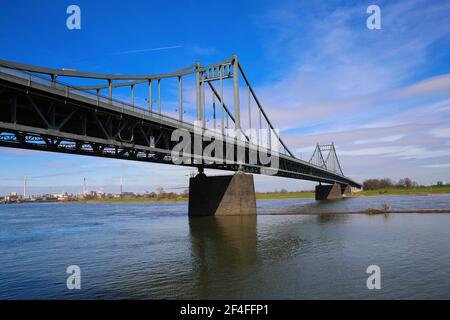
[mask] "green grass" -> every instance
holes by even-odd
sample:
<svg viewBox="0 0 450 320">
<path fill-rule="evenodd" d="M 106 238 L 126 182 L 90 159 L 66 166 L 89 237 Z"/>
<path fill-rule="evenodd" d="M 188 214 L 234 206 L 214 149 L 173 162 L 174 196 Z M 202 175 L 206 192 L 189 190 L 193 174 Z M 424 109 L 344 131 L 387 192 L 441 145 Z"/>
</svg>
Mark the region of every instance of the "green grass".
<svg viewBox="0 0 450 320">
<path fill-rule="evenodd" d="M 354 194 L 354 196 L 368 196 L 391 195 L 416 195 L 439 194 L 450 194 L 450 186 L 444 186 L 440 187 L 419 187 L 407 189 L 401 188 L 392 188 L 376 190 L 367 190 L 360 192 Z M 279 199 L 302 198 L 314 198 L 315 195 L 313 191 L 309 191 L 305 192 L 296 192 L 280 193 L 256 194 L 256 199 Z"/>
<path fill-rule="evenodd" d="M 393 188 L 374 190 L 365 190 L 361 192 L 354 194 L 359 196 L 366 196 L 389 195 L 413 195 L 420 194 L 418 195 L 435 194 L 446 194 L 450 193 L 450 186 L 444 186 L 440 187 L 419 187 L 407 189 L 403 188 Z"/>
<path fill-rule="evenodd" d="M 439 194 L 450 194 L 450 186 L 443 186 L 441 187 L 420 187 L 407 189 L 401 188 L 392 188 L 376 190 L 367 190 L 354 194 L 354 196 L 368 196 L 391 195 L 416 195 Z M 179 197 L 175 198 L 117 198 L 105 199 L 83 200 L 76 201 L 80 203 L 119 203 L 142 202 L 171 202 L 186 201 L 189 199 L 185 197 Z M 307 191 L 303 192 L 273 193 L 256 193 L 256 198 L 260 200 L 281 199 L 310 198 L 314 198 L 315 195 L 313 191 Z"/>
</svg>

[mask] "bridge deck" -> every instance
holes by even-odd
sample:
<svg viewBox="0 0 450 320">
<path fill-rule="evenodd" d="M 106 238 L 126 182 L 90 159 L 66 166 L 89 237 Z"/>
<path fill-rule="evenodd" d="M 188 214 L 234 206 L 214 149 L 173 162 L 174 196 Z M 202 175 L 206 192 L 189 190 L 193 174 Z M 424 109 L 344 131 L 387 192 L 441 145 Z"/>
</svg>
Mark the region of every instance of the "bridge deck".
<svg viewBox="0 0 450 320">
<path fill-rule="evenodd" d="M 0 72 L 0 146 L 104 157 L 170 164 L 174 164 L 171 152 L 176 142 L 171 141 L 171 135 L 174 130 L 184 128 L 195 139 L 197 134 L 194 125 L 168 116 L 149 111 L 127 103 L 100 96 L 57 82 L 52 82 L 27 72 L 3 69 Z M 285 154 L 278 153 L 279 167 L 275 172 L 267 165 L 258 160 L 256 164 L 250 164 L 250 154 L 258 149 L 257 145 L 247 141 L 236 143 L 236 139 L 224 135 L 214 136 L 224 142 L 224 151 L 231 146 L 235 155 L 242 150 L 245 155 L 245 163 L 239 164 L 235 156 L 224 163 L 217 163 L 219 159 L 202 157 L 193 151 L 189 154 L 190 162 L 182 165 L 234 171 L 241 170 L 253 173 L 273 173 L 277 176 L 328 183 L 339 183 L 361 188 L 360 184 L 340 174 Z"/>
</svg>

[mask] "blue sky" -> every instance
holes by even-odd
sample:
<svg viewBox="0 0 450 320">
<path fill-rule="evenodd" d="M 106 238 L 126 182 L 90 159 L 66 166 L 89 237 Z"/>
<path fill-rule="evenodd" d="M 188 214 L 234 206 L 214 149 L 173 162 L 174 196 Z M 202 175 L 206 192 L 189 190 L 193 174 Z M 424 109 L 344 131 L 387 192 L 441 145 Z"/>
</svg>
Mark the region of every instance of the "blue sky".
<svg viewBox="0 0 450 320">
<path fill-rule="evenodd" d="M 264 107 L 290 148 L 303 158 L 308 158 L 315 143 L 335 142 L 344 172 L 358 181 L 374 177 L 389 177 L 396 179 L 408 176 L 424 184 L 450 179 L 450 1 L 258 1 L 35 1 L 3 3 L 0 15 L 0 59 L 52 67 L 113 73 L 157 73 L 175 70 L 199 60 L 204 64 L 216 62 L 237 53 Z M 28 175 L 31 192 L 80 192 L 83 177 L 87 177 L 90 189 L 117 191 L 120 177 L 124 176 L 125 190 L 141 191 L 152 190 L 161 185 L 165 187 L 187 187 L 188 168 L 0 148 L 0 193 L 19 191 L 24 175 Z M 313 187 L 311 183 L 271 177 L 256 177 L 256 190 L 269 190 L 284 187 L 291 190 Z M 366 7 L 375 3 L 381 7 L 382 30 L 366 29 Z M 81 7 L 81 30 L 67 30 L 66 25 L 66 9 L 72 3 Z"/>
</svg>

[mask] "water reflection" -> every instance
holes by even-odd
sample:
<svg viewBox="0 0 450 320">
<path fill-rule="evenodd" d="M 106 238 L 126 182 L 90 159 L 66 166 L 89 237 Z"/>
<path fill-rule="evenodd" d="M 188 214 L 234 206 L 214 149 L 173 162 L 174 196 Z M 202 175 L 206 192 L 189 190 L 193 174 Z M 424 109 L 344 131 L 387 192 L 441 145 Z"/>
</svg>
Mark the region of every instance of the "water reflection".
<svg viewBox="0 0 450 320">
<path fill-rule="evenodd" d="M 187 205 L 174 203 L 110 204 L 37 204 L 10 206 L 0 206 L 0 266 L 0 299 L 45 299 L 139 298 L 146 299 L 249 299 L 352 298 L 361 299 L 382 298 L 449 298 L 450 279 L 448 275 L 450 264 L 449 236 L 450 214 L 407 214 L 377 215 L 343 214 L 343 212 L 363 210 L 368 207 L 377 208 L 383 203 L 389 203 L 394 210 L 410 209 L 449 209 L 450 195 L 421 197 L 357 197 L 337 202 L 314 204 L 312 199 L 294 199 L 258 201 L 258 217 L 207 217 L 188 220 Z M 378 264 L 386 271 L 382 282 L 383 289 L 376 293 L 366 288 L 366 267 L 371 264 Z M 83 271 L 82 290 L 67 290 L 65 270 L 69 264 L 79 264 Z M 263 213 L 286 213 L 290 207 L 299 212 L 337 212 L 333 215 L 276 215 Z"/>
<path fill-rule="evenodd" d="M 342 223 L 346 223 L 350 219 L 350 215 L 348 214 L 342 214 L 338 213 L 332 214 L 326 213 L 328 214 L 320 214 L 316 216 L 316 221 L 318 222 L 319 226 L 321 225 L 325 225 L 329 224 L 332 225 Z"/>
<path fill-rule="evenodd" d="M 245 290 L 245 270 L 255 265 L 257 261 L 257 221 L 256 216 L 228 216 L 224 217 L 216 216 L 210 217 L 201 217 L 189 220 L 189 226 L 191 246 L 191 251 L 193 256 L 192 267 L 196 295 L 201 298 L 230 297 L 236 296 L 236 292 L 241 292 Z"/>
<path fill-rule="evenodd" d="M 223 217 L 217 216 L 201 217 L 189 220 L 190 239 L 192 246 L 192 252 L 199 264 L 205 268 L 212 268 L 216 265 L 221 266 L 226 265 L 229 267 L 238 267 L 255 263 L 257 256 L 256 248 L 257 242 L 257 221 L 256 216 L 227 216 Z"/>
</svg>

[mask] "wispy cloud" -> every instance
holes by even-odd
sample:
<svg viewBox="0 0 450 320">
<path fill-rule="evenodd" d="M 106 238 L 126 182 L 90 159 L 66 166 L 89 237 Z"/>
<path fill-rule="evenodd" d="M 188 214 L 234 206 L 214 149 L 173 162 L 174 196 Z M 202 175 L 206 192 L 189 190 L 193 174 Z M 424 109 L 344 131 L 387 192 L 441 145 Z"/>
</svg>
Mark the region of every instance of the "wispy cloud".
<svg viewBox="0 0 450 320">
<path fill-rule="evenodd" d="M 193 46 L 191 49 L 191 50 L 195 56 L 196 55 L 205 56 L 214 55 L 218 53 L 218 51 L 217 49 L 213 47 L 201 46 Z"/>
<path fill-rule="evenodd" d="M 444 163 L 442 164 L 435 164 L 423 165 L 423 167 L 430 168 L 450 168 L 450 163 Z"/>
<path fill-rule="evenodd" d="M 392 142 L 397 141 L 405 136 L 406 135 L 400 134 L 396 135 L 388 136 L 385 137 L 375 138 L 361 140 L 357 140 L 352 143 L 354 144 L 366 144 L 375 143 Z"/>
<path fill-rule="evenodd" d="M 271 119 L 277 127 L 283 129 L 282 136 L 289 146 L 304 158 L 308 158 L 316 142 L 322 143 L 335 142 L 343 163 L 345 173 L 357 176 L 385 176 L 410 175 L 425 183 L 437 178 L 434 174 L 424 173 L 416 168 L 425 165 L 433 165 L 437 160 L 443 163 L 450 160 L 450 148 L 448 124 L 450 120 L 450 74 L 445 63 L 441 63 L 443 51 L 435 48 L 450 35 L 450 17 L 447 13 L 450 9 L 450 2 L 432 2 L 419 0 L 406 2 L 381 2 L 383 29 L 379 31 L 370 31 L 365 26 L 367 4 L 354 4 L 340 2 L 339 6 L 330 4 L 316 5 L 313 15 L 302 2 L 292 1 L 268 11 L 260 21 L 265 21 L 260 26 L 267 35 L 267 55 L 278 65 L 269 81 L 256 86 L 256 90 Z M 441 172 L 441 176 L 449 176 L 449 172 Z"/>
<path fill-rule="evenodd" d="M 123 55 L 132 54 L 149 52 L 158 51 L 168 50 L 175 49 L 183 48 L 183 46 L 179 45 L 176 45 L 172 46 L 158 47 L 152 48 L 148 48 L 140 49 L 130 50 L 115 52 L 111 53 L 111 55 Z"/>
<path fill-rule="evenodd" d="M 169 50 L 180 49 L 184 47 L 181 45 L 174 45 L 172 46 L 152 47 L 148 48 L 138 49 L 125 50 L 121 51 L 111 52 L 104 53 L 101 55 L 90 56 L 77 58 L 69 62 L 72 63 L 77 63 L 89 61 L 94 60 L 100 60 L 105 58 L 106 57 L 118 56 L 138 54 L 142 53 L 155 52 Z"/>
<path fill-rule="evenodd" d="M 450 128 L 446 127 L 440 127 L 442 128 L 437 128 L 430 130 L 430 133 L 434 136 L 440 138 L 450 138 Z"/>
<path fill-rule="evenodd" d="M 446 156 L 450 156 L 450 150 L 436 149 L 421 147 L 410 145 L 405 146 L 403 145 L 399 145 L 395 146 L 373 147 L 360 149 L 348 150 L 344 149 L 339 151 L 340 155 L 353 156 L 383 156 L 396 157 L 403 160 L 408 159 L 424 159 L 440 157 Z"/>
</svg>

